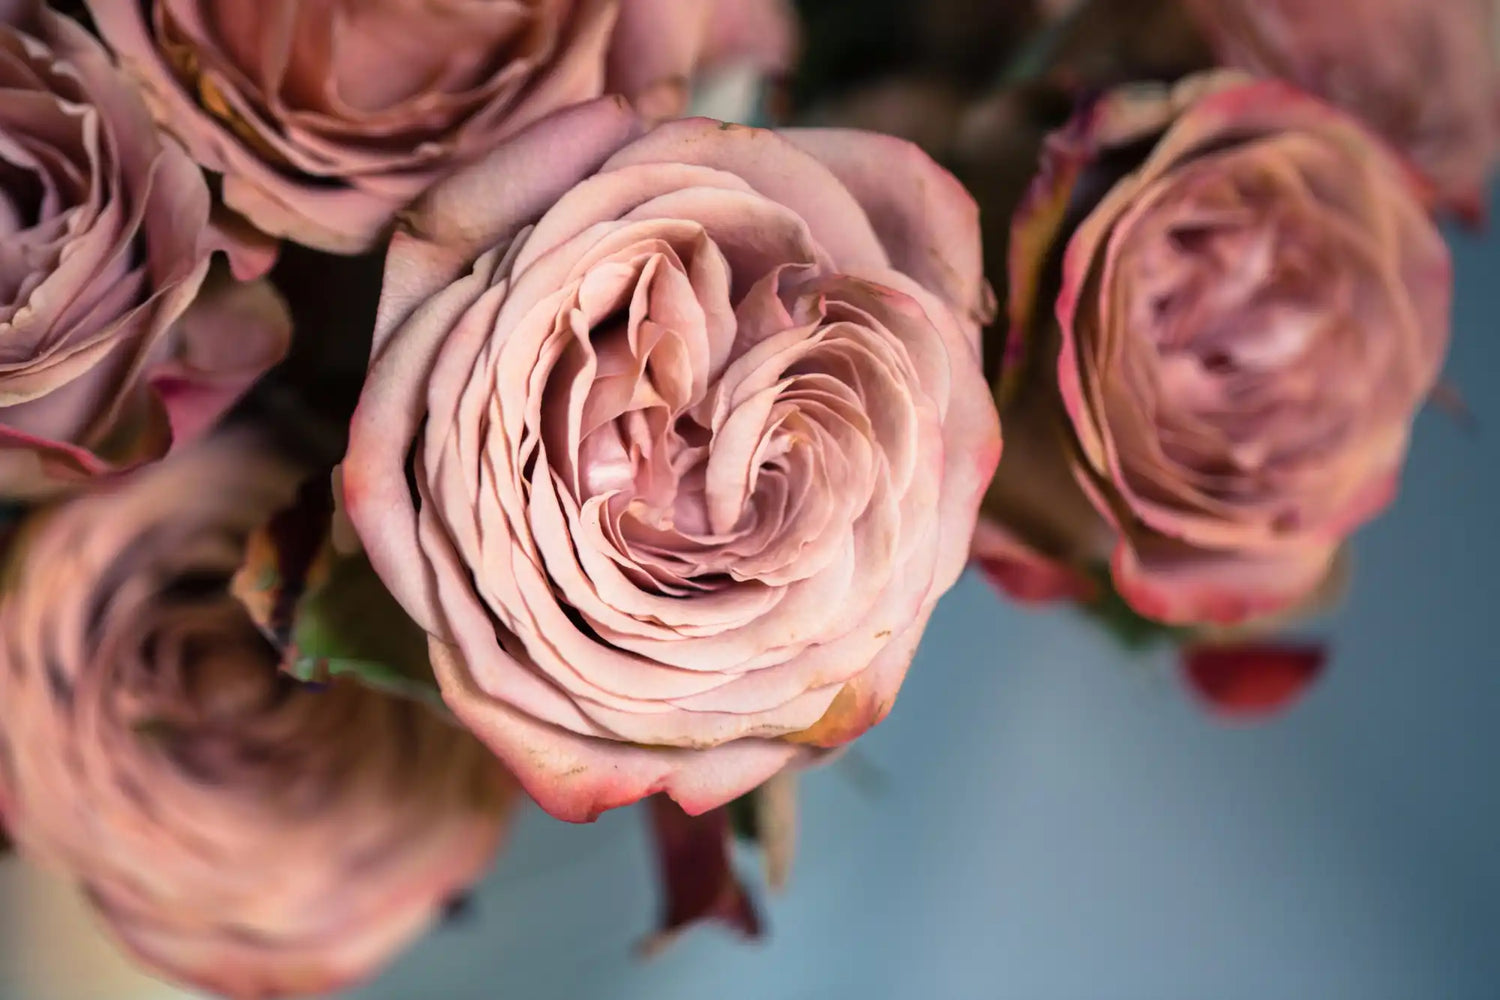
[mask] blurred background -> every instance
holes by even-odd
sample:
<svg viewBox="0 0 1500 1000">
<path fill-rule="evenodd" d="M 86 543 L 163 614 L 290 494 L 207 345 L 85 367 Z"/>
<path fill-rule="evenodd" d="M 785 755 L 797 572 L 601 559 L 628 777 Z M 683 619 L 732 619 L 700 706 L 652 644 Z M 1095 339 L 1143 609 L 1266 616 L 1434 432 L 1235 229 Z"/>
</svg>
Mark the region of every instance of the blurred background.
<svg viewBox="0 0 1500 1000">
<path fill-rule="evenodd" d="M 856 755 L 803 781 L 800 853 L 789 890 L 766 901 L 769 935 L 749 946 L 712 927 L 698 928 L 649 962 L 634 951 L 655 925 L 654 869 L 641 812 L 621 809 L 591 826 L 563 826 L 531 810 L 471 906 L 348 1000 L 499 1000 L 611 1000 L 876 998 L 1060 1000 L 1494 998 L 1500 979 L 1500 780 L 1500 661 L 1494 643 L 1500 466 L 1500 240 L 1455 232 L 1458 299 L 1450 377 L 1471 404 L 1475 427 L 1431 410 L 1421 418 L 1398 505 L 1357 539 L 1354 587 L 1340 612 L 1303 630 L 1332 642 L 1332 668 L 1301 704 L 1265 725 L 1219 725 L 1186 699 L 1169 654 L 1132 656 L 1067 611 L 1032 613 L 1001 602 L 971 575 L 941 604 L 893 716 L 861 742 Z M 8 1000 L 163 1000 L 188 996 L 135 975 L 96 932 L 69 889 L 11 859 L 0 864 L 0 996 Z"/>
</svg>

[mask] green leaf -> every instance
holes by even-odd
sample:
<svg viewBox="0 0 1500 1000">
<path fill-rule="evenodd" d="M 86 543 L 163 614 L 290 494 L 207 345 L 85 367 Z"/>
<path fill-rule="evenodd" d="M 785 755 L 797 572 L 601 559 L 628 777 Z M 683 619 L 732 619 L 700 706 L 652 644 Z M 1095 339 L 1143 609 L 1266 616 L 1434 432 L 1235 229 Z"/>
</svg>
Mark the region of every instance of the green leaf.
<svg viewBox="0 0 1500 1000">
<path fill-rule="evenodd" d="M 339 676 L 352 676 L 375 689 L 426 702 L 438 708 L 443 704 L 431 670 L 426 633 L 404 611 L 386 589 L 363 554 L 333 560 L 326 580 L 303 596 L 297 607 L 286 669 L 301 680 L 318 683 Z"/>
<path fill-rule="evenodd" d="M 737 839 L 752 844 L 759 843 L 759 826 L 757 802 L 757 790 L 753 790 L 728 803 L 726 807 L 732 832 Z"/>
<path fill-rule="evenodd" d="M 1123 645 L 1132 651 L 1141 651 L 1165 644 L 1178 645 L 1191 639 L 1197 634 L 1195 629 L 1169 625 L 1141 615 L 1126 602 L 1115 587 L 1108 568 L 1095 568 L 1093 575 L 1098 583 L 1099 598 L 1091 604 L 1079 606 L 1085 615 L 1097 621 Z"/>
</svg>

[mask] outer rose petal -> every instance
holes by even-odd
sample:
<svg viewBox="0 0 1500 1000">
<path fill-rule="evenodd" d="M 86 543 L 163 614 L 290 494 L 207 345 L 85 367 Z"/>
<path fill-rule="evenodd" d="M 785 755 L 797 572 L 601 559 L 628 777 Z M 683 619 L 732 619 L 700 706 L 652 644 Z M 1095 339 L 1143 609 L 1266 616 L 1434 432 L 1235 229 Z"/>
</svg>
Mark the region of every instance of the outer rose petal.
<svg viewBox="0 0 1500 1000">
<path fill-rule="evenodd" d="M 1200 550 L 1163 538 L 1120 543 L 1110 564 L 1118 592 L 1139 614 L 1169 624 L 1233 625 L 1279 613 L 1307 599 L 1329 575 L 1339 546 L 1334 542 L 1323 548 L 1305 545 L 1268 552 L 1251 551 L 1218 553 Z"/>
<path fill-rule="evenodd" d="M 1089 603 L 1098 597 L 1098 584 L 1086 574 L 1057 560 L 1050 559 L 1026 544 L 1013 532 L 997 522 L 982 519 L 976 527 L 972 551 L 973 560 L 989 582 L 1013 599 L 1025 604 L 1046 604 L 1062 601 Z"/>
<path fill-rule="evenodd" d="M 727 64 L 746 63 L 764 72 L 779 73 L 791 69 L 795 58 L 798 40 L 796 10 L 787 0 L 715 0 L 714 16 L 711 20 L 703 63 L 709 71 Z"/>
<path fill-rule="evenodd" d="M 779 133 L 702 119 L 687 119 L 661 124 L 608 160 L 605 170 L 641 163 L 695 164 L 724 170 L 743 179 L 761 194 L 789 208 L 807 224 L 813 235 L 847 273 L 879 273 L 889 268 L 889 256 L 861 203 L 825 163 L 798 148 Z"/>
<path fill-rule="evenodd" d="M 485 158 L 455 173 L 402 214 L 408 232 L 422 240 L 440 245 L 447 252 L 472 258 L 490 247 L 508 244 L 515 235 L 584 178 L 595 172 L 609 157 L 641 132 L 642 124 L 628 103 L 616 96 L 608 96 L 561 111 L 525 129 Z M 410 274 L 428 275 L 428 267 L 401 265 L 387 275 L 401 282 Z M 401 300 L 425 297 L 443 286 L 429 279 L 430 288 L 409 290 L 403 283 Z M 395 320 L 384 316 L 379 326 L 386 331 Z M 507 177 L 507 184 L 494 184 L 495 176 Z"/>
<path fill-rule="evenodd" d="M 414 511 L 404 471 L 404 452 L 420 418 L 424 388 L 448 330 L 468 301 L 455 301 L 442 313 L 424 312 L 418 329 L 391 343 L 391 337 L 425 302 L 461 277 L 482 247 L 505 244 L 560 195 L 594 171 L 609 155 L 639 132 L 640 124 L 628 104 L 611 96 L 561 112 L 526 129 L 482 161 L 458 173 L 411 208 L 408 218 L 409 233 L 398 233 L 389 248 L 373 344 L 370 376 L 351 424 L 348 452 L 341 477 L 341 497 L 346 515 L 356 525 L 383 525 L 361 533 L 372 564 L 413 616 L 430 631 L 440 631 L 416 535 Z M 514 185 L 493 185 L 495 174 L 520 180 Z"/>
<path fill-rule="evenodd" d="M 893 137 L 844 129 L 788 129 L 781 133 L 830 169 L 862 204 L 895 268 L 941 296 L 959 316 L 972 321 L 978 350 L 977 328 L 994 319 L 994 295 L 984 278 L 978 223 L 979 208 L 962 184 L 916 145 Z"/>
<path fill-rule="evenodd" d="M 762 71 L 777 72 L 789 67 L 796 40 L 795 16 L 786 0 L 627 0 L 621 7 L 608 59 L 608 87 L 627 96 L 647 119 L 657 121 L 679 117 L 687 107 L 692 80 L 696 73 L 742 62 Z"/>
<path fill-rule="evenodd" d="M 203 434 L 246 393 L 256 380 L 284 357 L 291 337 L 290 315 L 284 302 L 268 282 L 241 283 L 221 280 L 211 281 L 179 322 L 177 354 L 150 373 L 149 380 L 167 413 L 174 444 L 190 442 Z"/>
<path fill-rule="evenodd" d="M 782 741 L 744 739 L 701 750 L 649 747 L 579 736 L 531 718 L 478 691 L 471 674 L 455 648 L 435 638 L 429 644 L 434 670 L 450 709 L 497 754 L 539 806 L 554 817 L 571 822 L 590 822 L 609 809 L 628 805 L 654 794 L 665 793 L 690 816 L 700 815 L 746 793 L 807 754 L 794 745 Z"/>
</svg>

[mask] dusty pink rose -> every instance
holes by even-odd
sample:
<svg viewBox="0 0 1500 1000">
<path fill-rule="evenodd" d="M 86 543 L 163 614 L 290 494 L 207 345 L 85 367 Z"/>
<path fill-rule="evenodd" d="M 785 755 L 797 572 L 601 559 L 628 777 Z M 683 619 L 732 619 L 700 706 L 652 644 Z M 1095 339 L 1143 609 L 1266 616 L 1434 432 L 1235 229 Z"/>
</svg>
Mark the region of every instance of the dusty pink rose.
<svg viewBox="0 0 1500 1000">
<path fill-rule="evenodd" d="M 796 48 L 796 19 L 790 0 L 623 0 L 609 54 L 606 90 L 628 96 L 647 119 L 663 120 L 684 114 L 695 81 L 720 70 L 741 66 L 772 75 L 791 70 Z"/>
<path fill-rule="evenodd" d="M 265 232 L 333 252 L 356 253 L 380 242 L 396 214 L 436 179 L 554 110 L 616 90 L 639 99 L 661 115 L 679 114 L 686 99 L 685 80 L 708 60 L 747 59 L 775 68 L 790 56 L 792 22 L 781 0 L 161 0 L 86 0 L 102 34 L 145 88 L 158 116 L 204 167 L 224 175 L 224 201 Z"/>
<path fill-rule="evenodd" d="M 1403 152 L 1429 178 L 1441 203 L 1476 215 L 1484 205 L 1486 180 L 1500 150 L 1500 80 L 1495 53 L 1495 8 L 1492 0 L 1184 0 L 1226 63 L 1263 75 L 1278 76 L 1349 111 Z"/>
<path fill-rule="evenodd" d="M 210 265 L 209 193 L 197 167 L 178 147 L 161 139 L 132 85 L 112 67 L 104 50 L 77 24 L 27 0 L 0 0 L 0 218 L 0 496 L 31 497 L 161 453 L 205 427 L 284 352 L 289 331 L 283 308 L 268 288 L 215 281 L 189 312 Z"/>
<path fill-rule="evenodd" d="M 370 974 L 416 935 L 480 874 L 493 855 L 513 786 L 481 743 L 416 704 L 337 682 L 322 692 L 300 686 L 278 671 L 278 658 L 224 587 L 251 529 L 289 498 L 294 482 L 288 470 L 238 439 L 199 445 L 91 496 L 64 505 L 23 528 L 0 605 L 0 816 L 21 853 L 76 879 L 112 933 L 150 970 L 207 991 L 245 1000 L 331 991 Z"/>
<path fill-rule="evenodd" d="M 1066 566 L 1110 562 L 1115 586 L 1145 616 L 1175 624 L 1232 624 L 1281 612 L 1317 596 L 1345 536 L 1381 510 L 1393 495 L 1414 412 L 1434 386 L 1448 342 L 1451 278 L 1448 254 L 1406 174 L 1384 145 L 1344 113 L 1278 82 L 1225 73 L 1190 78 L 1171 90 L 1144 85 L 1109 94 L 1049 141 L 1040 174 L 1015 222 L 1011 247 L 1009 377 L 1001 392 L 1009 445 L 986 508 L 1007 531 Z M 1052 311 L 1043 307 L 1047 262 L 1061 260 L 1061 288 Z M 1055 567 L 1020 559 L 1015 567 L 1042 588 Z"/>
<path fill-rule="evenodd" d="M 391 246 L 370 374 L 351 431 L 343 483 L 350 516 L 378 572 L 431 637 L 430 652 L 447 701 L 552 814 L 576 821 L 663 790 L 692 814 L 717 806 L 757 785 L 811 747 L 850 741 L 888 713 L 933 605 L 962 571 L 979 500 L 1000 451 L 996 415 L 978 364 L 977 317 L 985 306 L 975 205 L 958 184 L 909 143 L 848 130 L 772 132 L 692 118 L 644 134 L 628 107 L 608 98 L 543 121 L 493 156 L 428 193 Z"/>
</svg>

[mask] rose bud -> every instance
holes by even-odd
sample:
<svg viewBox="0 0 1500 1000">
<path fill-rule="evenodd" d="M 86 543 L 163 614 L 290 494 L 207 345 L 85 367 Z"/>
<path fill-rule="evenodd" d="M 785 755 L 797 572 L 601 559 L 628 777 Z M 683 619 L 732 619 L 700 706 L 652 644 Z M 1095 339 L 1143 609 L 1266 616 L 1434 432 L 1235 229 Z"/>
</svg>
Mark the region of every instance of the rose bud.
<svg viewBox="0 0 1500 1000">
<path fill-rule="evenodd" d="M 209 426 L 259 375 L 284 354 L 290 330 L 282 305 L 266 285 L 238 285 L 216 274 L 195 305 L 217 240 L 209 228 L 210 195 L 200 172 L 178 146 L 162 140 L 131 83 L 111 66 L 106 51 L 77 24 L 36 3 L 15 0 L 0 6 L 0 149 L 0 342 L 0 497 L 31 499 L 160 455 Z"/>
<path fill-rule="evenodd" d="M 479 876 L 495 850 L 514 787 L 477 740 L 417 704 L 337 682 L 318 692 L 279 673 L 277 656 L 225 588 L 250 529 L 290 496 L 292 473 L 240 438 L 207 443 L 45 514 L 23 528 L 0 607 L 0 816 L 22 854 L 75 878 L 111 932 L 146 968 L 199 989 L 238 999 L 322 993 L 368 976 L 442 913 L 446 902 Z"/>
<path fill-rule="evenodd" d="M 357 253 L 382 242 L 395 215 L 440 176 L 500 144 L 516 131 L 555 110 L 616 90 L 663 116 L 680 113 L 687 99 L 686 80 L 707 62 L 745 60 L 778 67 L 789 57 L 792 29 L 784 0 L 527 0 L 501 4 L 456 0 L 373 0 L 340 4 L 325 0 L 87 0 L 102 35 L 144 87 L 160 120 L 205 168 L 221 174 L 226 205 L 265 233 L 336 253 Z"/>
<path fill-rule="evenodd" d="M 990 300 L 981 275 L 976 207 L 960 185 L 911 144 L 862 132 L 802 130 L 780 133 L 691 118 L 641 133 L 629 107 L 608 98 L 552 117 L 427 194 L 391 245 L 368 377 L 343 468 L 344 503 L 375 569 L 430 638 L 430 655 L 447 704 L 501 757 L 548 812 L 576 821 L 663 791 L 693 815 L 729 802 L 800 757 L 850 741 L 889 712 L 933 605 L 963 570 L 978 504 L 1000 451 L 996 413 L 980 368 L 977 328 Z"/>
<path fill-rule="evenodd" d="M 1281 77 L 1355 115 L 1409 158 L 1429 180 L 1440 204 L 1473 217 L 1483 213 L 1486 181 L 1500 151 L 1500 80 L 1495 53 L 1496 7 L 1488 0 L 1184 0 L 1224 63 L 1262 75 Z"/>
<path fill-rule="evenodd" d="M 1347 115 L 1282 83 L 1223 73 L 1190 78 L 1171 89 L 1141 85 L 1106 95 L 1049 140 L 1039 174 L 1014 222 L 1010 263 L 1010 331 L 1000 395 L 1008 448 L 986 505 L 988 516 L 1008 533 L 985 539 L 993 556 L 1036 576 L 1044 567 L 1018 551 L 1086 569 L 1109 562 L 1115 588 L 1139 615 L 1176 626 L 1233 625 L 1289 612 L 1318 598 L 1344 539 L 1392 500 L 1414 415 L 1438 377 L 1448 341 L 1451 276 L 1448 252 L 1403 168 L 1383 144 Z"/>
</svg>

